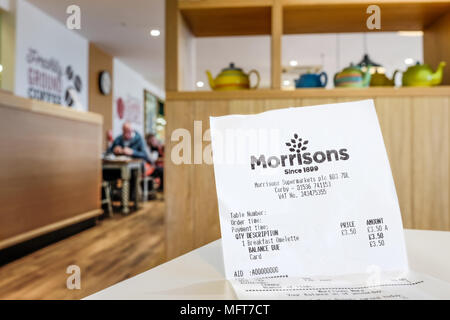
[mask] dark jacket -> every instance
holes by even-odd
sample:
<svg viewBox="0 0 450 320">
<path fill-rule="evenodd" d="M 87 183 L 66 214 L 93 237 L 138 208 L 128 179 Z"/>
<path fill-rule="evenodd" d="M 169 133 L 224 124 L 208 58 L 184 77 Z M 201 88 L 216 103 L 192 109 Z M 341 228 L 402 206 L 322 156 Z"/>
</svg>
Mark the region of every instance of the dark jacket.
<svg viewBox="0 0 450 320">
<path fill-rule="evenodd" d="M 113 153 L 114 148 L 117 146 L 121 146 L 122 148 L 127 147 L 132 149 L 133 151 L 132 157 L 135 158 L 139 158 L 144 160 L 150 163 L 150 159 L 149 158 L 146 150 L 144 141 L 139 133 L 135 131 L 134 136 L 130 139 L 132 140 L 125 141 L 123 137 L 123 135 L 118 136 L 111 145 L 108 150 L 108 153 Z"/>
</svg>

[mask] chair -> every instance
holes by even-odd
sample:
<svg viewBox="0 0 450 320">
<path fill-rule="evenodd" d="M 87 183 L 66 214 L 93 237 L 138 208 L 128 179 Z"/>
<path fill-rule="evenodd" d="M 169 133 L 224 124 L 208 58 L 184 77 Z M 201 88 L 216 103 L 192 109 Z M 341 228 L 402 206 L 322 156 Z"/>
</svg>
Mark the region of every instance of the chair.
<svg viewBox="0 0 450 320">
<path fill-rule="evenodd" d="M 104 197 L 101 202 L 102 206 L 105 204 L 107 205 L 106 208 L 107 206 L 108 213 L 110 217 L 113 217 L 113 212 L 111 196 L 111 189 L 110 182 L 104 181 L 102 183 L 102 194 L 104 194 Z"/>
<path fill-rule="evenodd" d="M 143 186 L 142 199 L 143 202 L 148 201 L 149 197 L 149 195 L 153 195 L 155 193 L 154 186 L 154 181 L 153 177 L 149 176 L 144 176 L 142 179 Z M 151 184 L 151 188 L 149 188 L 149 184 Z"/>
</svg>

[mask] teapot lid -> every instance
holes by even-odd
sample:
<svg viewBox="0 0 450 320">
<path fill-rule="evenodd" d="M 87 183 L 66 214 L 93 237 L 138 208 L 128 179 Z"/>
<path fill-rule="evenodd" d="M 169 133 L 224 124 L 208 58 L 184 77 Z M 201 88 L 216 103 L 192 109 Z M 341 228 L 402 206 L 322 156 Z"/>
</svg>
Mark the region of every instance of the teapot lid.
<svg viewBox="0 0 450 320">
<path fill-rule="evenodd" d="M 356 69 L 360 70 L 361 68 L 353 63 L 352 61 L 349 66 L 345 67 L 344 70 L 351 69 Z"/>
<path fill-rule="evenodd" d="M 235 67 L 235 65 L 232 61 L 227 68 L 222 69 L 222 71 L 242 71 L 242 69 L 240 68 Z"/>
</svg>

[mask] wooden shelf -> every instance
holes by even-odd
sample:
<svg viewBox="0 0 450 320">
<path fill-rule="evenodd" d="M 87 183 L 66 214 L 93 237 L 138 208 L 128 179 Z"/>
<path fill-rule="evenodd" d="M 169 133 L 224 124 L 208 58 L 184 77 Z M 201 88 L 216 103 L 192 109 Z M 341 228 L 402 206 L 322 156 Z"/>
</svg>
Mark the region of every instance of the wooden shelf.
<svg viewBox="0 0 450 320">
<path fill-rule="evenodd" d="M 285 6 L 283 10 L 283 33 L 287 34 L 345 32 L 372 32 L 367 29 L 366 22 L 368 15 L 366 11 L 368 4 L 364 3 L 354 4 L 340 4 L 328 5 L 324 4 L 312 5 L 297 5 Z M 403 3 L 399 1 L 395 1 L 395 3 L 379 3 L 381 14 L 381 30 L 374 30 L 375 32 L 384 31 L 420 31 L 424 29 L 444 13 L 450 10 L 450 3 L 427 1 L 412 3 Z"/>
<path fill-rule="evenodd" d="M 265 6 L 254 6 L 252 7 L 211 8 L 189 9 L 182 10 L 183 15 L 192 33 L 197 37 L 220 36 L 258 35 L 271 34 L 271 7 Z"/>
<path fill-rule="evenodd" d="M 395 88 L 371 87 L 362 89 L 356 88 L 342 88 L 328 89 L 316 88 L 292 90 L 277 90 L 267 89 L 235 91 L 192 91 L 166 92 L 166 101 L 185 100 L 217 100 L 266 99 L 279 99 L 302 98 L 320 98 L 359 97 L 363 98 L 380 97 L 388 97 L 435 96 L 450 96 L 450 86 L 437 86 L 435 87 L 407 87 Z"/>
<path fill-rule="evenodd" d="M 103 117 L 99 114 L 93 112 L 79 111 L 71 108 L 50 103 L 44 101 L 29 99 L 14 95 L 12 92 L 0 90 L 0 107 L 7 108 L 13 108 L 34 113 L 78 121 L 91 123 L 101 125 L 103 124 Z"/>
<path fill-rule="evenodd" d="M 281 88 L 282 35 L 308 33 L 365 32 L 394 31 L 424 31 L 423 41 L 424 61 L 434 68 L 442 61 L 450 62 L 448 43 L 448 33 L 450 29 L 450 0 L 280 0 L 166 0 L 166 91 L 180 91 L 191 86 L 185 75 L 194 72 L 191 65 L 185 62 L 193 58 L 194 53 L 190 41 L 196 37 L 258 35 L 269 35 L 271 39 L 271 88 L 276 90 Z M 366 26 L 367 7 L 372 4 L 377 4 L 381 10 L 381 30 L 368 30 Z M 449 70 L 445 70 L 442 84 L 450 85 Z"/>
<path fill-rule="evenodd" d="M 381 1 L 329 0 L 279 0 L 283 7 L 283 34 L 320 33 L 351 32 L 367 32 L 366 21 L 368 16 L 366 12 L 367 6 L 374 3 L 380 6 L 382 18 L 381 31 L 410 31 L 423 30 L 441 16 L 450 10 L 450 1 L 444 0 L 385 0 Z M 277 1 L 259 0 L 250 1 L 232 0 L 225 1 L 221 0 L 179 0 L 178 6 L 194 36 L 198 37 L 217 36 L 258 35 L 271 34 L 271 9 Z"/>
<path fill-rule="evenodd" d="M 273 0 L 178 0 L 178 8 L 181 10 L 186 10 L 209 9 L 231 8 L 254 7 L 269 7 L 273 5 Z"/>
</svg>

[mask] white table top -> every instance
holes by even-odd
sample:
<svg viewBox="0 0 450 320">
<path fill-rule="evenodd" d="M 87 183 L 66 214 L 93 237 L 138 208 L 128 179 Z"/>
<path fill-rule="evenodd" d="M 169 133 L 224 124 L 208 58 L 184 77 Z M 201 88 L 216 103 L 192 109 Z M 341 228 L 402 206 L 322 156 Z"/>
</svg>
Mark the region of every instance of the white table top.
<svg viewBox="0 0 450 320">
<path fill-rule="evenodd" d="M 237 299 L 229 281 L 225 280 L 221 241 L 220 239 L 154 268 L 85 298 L 86 299 L 198 299 Z M 415 230 L 404 230 L 410 269 L 422 273 L 450 282 L 450 232 Z"/>
</svg>

